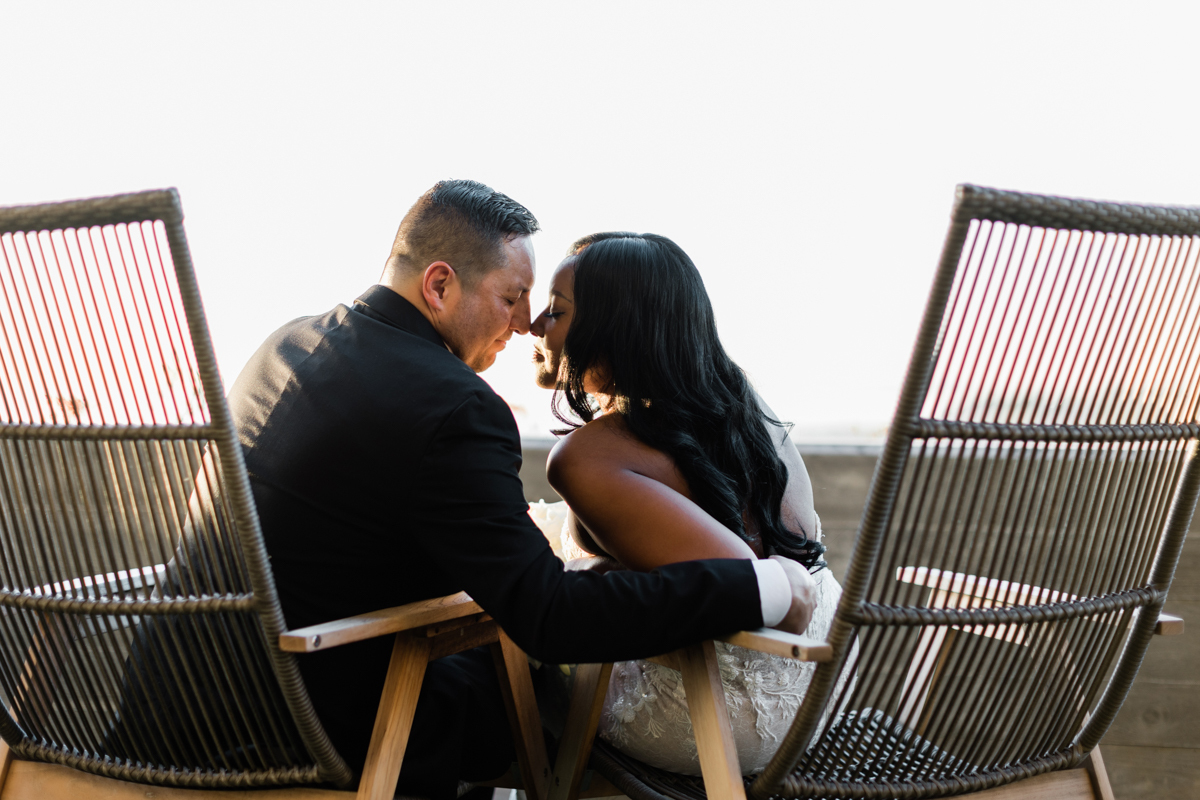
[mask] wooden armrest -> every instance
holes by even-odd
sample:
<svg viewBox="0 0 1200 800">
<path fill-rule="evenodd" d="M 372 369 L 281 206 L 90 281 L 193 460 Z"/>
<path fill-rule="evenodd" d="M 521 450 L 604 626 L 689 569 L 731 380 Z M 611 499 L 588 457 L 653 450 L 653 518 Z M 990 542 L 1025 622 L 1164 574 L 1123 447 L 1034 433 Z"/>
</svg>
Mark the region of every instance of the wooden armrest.
<svg viewBox="0 0 1200 800">
<path fill-rule="evenodd" d="M 453 595 L 426 600 L 294 630 L 280 635 L 279 644 L 282 651 L 297 653 L 312 652 L 350 643 L 483 613 L 483 609 L 464 592 Z"/>
<path fill-rule="evenodd" d="M 1155 635 L 1181 635 L 1184 631 L 1184 622 L 1183 618 L 1163 613 L 1160 613 L 1154 631 Z"/>
<path fill-rule="evenodd" d="M 753 631 L 743 631 L 716 639 L 730 644 L 773 655 L 811 662 L 824 662 L 832 659 L 832 648 L 828 643 L 774 629 L 761 628 Z"/>
</svg>

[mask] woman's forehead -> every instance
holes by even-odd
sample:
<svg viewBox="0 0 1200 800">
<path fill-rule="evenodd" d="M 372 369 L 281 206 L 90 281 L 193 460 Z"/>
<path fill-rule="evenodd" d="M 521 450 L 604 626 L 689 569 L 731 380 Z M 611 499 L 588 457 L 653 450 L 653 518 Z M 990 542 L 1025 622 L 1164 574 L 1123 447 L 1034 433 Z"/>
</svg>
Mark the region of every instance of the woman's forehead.
<svg viewBox="0 0 1200 800">
<path fill-rule="evenodd" d="M 574 269 L 577 258 L 573 256 L 569 256 L 558 265 L 552 275 L 549 290 L 550 294 L 561 297 L 566 300 L 570 301 L 573 295 Z"/>
</svg>

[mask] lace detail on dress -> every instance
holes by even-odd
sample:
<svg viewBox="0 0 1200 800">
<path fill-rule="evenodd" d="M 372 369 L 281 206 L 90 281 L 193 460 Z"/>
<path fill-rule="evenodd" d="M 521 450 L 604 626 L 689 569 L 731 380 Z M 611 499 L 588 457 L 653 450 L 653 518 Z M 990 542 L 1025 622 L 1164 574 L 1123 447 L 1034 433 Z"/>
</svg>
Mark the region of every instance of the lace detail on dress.
<svg viewBox="0 0 1200 800">
<path fill-rule="evenodd" d="M 682 774 L 697 775 L 701 774 L 681 676 L 679 672 L 645 660 L 615 663 L 600 722 L 599 735 L 619 749 L 648 764 Z M 814 663 L 776 657 L 724 643 L 715 644 L 730 718 L 742 771 L 747 775 L 761 771 L 779 746 L 801 704 L 816 667 Z M 818 602 L 805 635 L 821 640 L 826 640 L 842 589 L 827 568 L 813 575 L 817 585 Z M 851 673 L 844 671 L 834 692 L 840 694 Z M 847 664 L 856 662 L 852 654 Z"/>
</svg>

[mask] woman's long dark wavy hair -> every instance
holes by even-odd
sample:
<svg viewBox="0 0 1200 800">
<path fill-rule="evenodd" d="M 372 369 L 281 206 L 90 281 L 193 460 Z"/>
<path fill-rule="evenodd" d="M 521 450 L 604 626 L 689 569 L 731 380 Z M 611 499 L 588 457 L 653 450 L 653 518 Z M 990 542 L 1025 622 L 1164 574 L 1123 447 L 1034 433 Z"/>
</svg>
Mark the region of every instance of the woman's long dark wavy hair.
<svg viewBox="0 0 1200 800">
<path fill-rule="evenodd" d="M 719 340 L 712 307 L 697 268 L 684 251 L 670 239 L 652 234 L 614 232 L 594 234 L 577 241 L 568 253 L 577 255 L 574 277 L 574 314 L 564 344 L 563 370 L 554 403 L 556 416 L 571 427 L 581 426 L 558 409 L 562 398 L 582 423 L 591 421 L 598 409 L 584 388 L 584 375 L 593 368 L 608 377 L 617 406 L 631 432 L 644 443 L 669 455 L 686 479 L 693 499 L 701 508 L 744 540 L 750 541 L 742 517 L 746 510 L 757 524 L 765 551 L 795 558 L 810 569 L 823 566 L 824 545 L 784 526 L 779 509 L 789 476 L 766 426 L 784 424 L 769 417 L 762 409 L 743 371 L 729 358 Z"/>
</svg>

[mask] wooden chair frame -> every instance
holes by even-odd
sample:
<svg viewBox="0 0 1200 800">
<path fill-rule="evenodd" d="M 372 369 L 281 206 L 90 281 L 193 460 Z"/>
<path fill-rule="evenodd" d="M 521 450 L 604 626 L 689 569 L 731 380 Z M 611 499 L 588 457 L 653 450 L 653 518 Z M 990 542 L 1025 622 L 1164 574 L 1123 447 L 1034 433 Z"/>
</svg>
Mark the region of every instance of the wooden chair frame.
<svg viewBox="0 0 1200 800">
<path fill-rule="evenodd" d="M 359 800 L 391 800 L 400 771 L 426 666 L 430 661 L 484 645 L 490 645 L 514 733 L 521 781 L 511 786 L 523 789 L 531 800 L 546 800 L 550 775 L 540 720 L 526 656 L 480 606 L 464 593 L 453 595 L 299 629 L 280 635 L 280 648 L 286 652 L 311 653 L 380 636 L 395 635 L 395 642 L 358 794 Z"/>
<path fill-rule="evenodd" d="M 827 662 L 833 655 L 827 643 L 771 629 L 758 629 L 698 643 L 648 660 L 680 672 L 692 722 L 706 790 L 710 798 L 745 800 L 745 791 L 729 719 L 714 642 L 720 641 L 767 654 L 809 662 Z M 613 664 L 581 664 L 576 673 L 567 716 L 549 796 L 550 800 L 576 800 L 587 769 Z"/>
<path fill-rule="evenodd" d="M 485 612 L 464 593 L 452 595 L 291 631 L 280 636 L 279 647 L 287 653 L 312 653 L 381 636 L 394 635 L 395 642 L 363 773 L 357 792 L 304 787 L 238 792 L 158 787 L 154 795 L 165 800 L 202 800 L 243 797 L 265 800 L 350 800 L 392 800 L 405 753 L 425 669 L 431 660 L 490 644 L 517 745 L 519 780 L 494 780 L 490 785 L 523 789 L 531 800 L 546 800 L 549 772 L 542 730 L 526 656 Z M 7 800 L 73 798 L 92 792 L 115 800 L 145 797 L 145 784 L 114 780 L 62 766 L 16 759 L 6 744 L 0 742 L 0 796 Z"/>
<path fill-rule="evenodd" d="M 932 797 L 966 794 L 990 800 L 1049 798 L 1112 798 L 1112 792 L 1097 745 L 1120 708 L 1152 635 L 1173 635 L 1183 632 L 1183 620 L 1160 613 L 1200 488 L 1200 425 L 1195 417 L 1197 383 L 1194 368 L 1197 350 L 1195 335 L 1187 332 L 1199 322 L 1200 294 L 1194 253 L 1200 249 L 1200 209 L 1105 203 L 1006 192 L 962 185 L 958 192 L 954 215 L 887 443 L 878 464 L 837 613 L 828 639 L 832 657 L 821 660 L 807 695 L 780 750 L 748 790 L 756 800 L 778 797 Z M 1037 625 L 1068 624 L 1076 620 L 1093 625 L 1090 630 L 1108 630 L 1104 655 L 1093 655 L 1088 667 L 1089 692 L 1065 699 L 1074 715 L 1084 715 L 1081 729 L 1066 730 L 1075 737 L 1058 749 L 968 774 L 894 782 L 863 783 L 859 778 L 810 777 L 800 770 L 815 734 L 826 735 L 830 729 L 817 730 L 828 704 L 840 704 L 843 698 L 833 698 L 835 683 L 863 629 L 921 631 L 901 685 L 887 682 L 886 703 L 898 702 L 899 719 L 888 719 L 887 735 L 898 728 L 922 740 L 930 725 L 934 706 L 942 702 L 941 690 L 952 645 L 991 640 L 1010 647 L 1030 647 L 1038 634 Z M 971 496 L 952 513 L 943 511 L 952 502 L 936 497 L 940 487 L 929 479 L 918 492 L 908 470 L 910 456 L 920 442 L 948 443 L 944 456 L 935 446 L 932 457 L 963 459 L 968 442 L 988 459 L 993 444 L 1004 454 L 1004 447 L 1041 447 L 1062 463 L 1091 464 L 1086 458 L 1099 453 L 1097 472 L 1081 472 L 1090 483 L 1081 491 L 1070 485 L 1071 498 L 1066 507 L 1078 507 L 1080 516 L 1069 520 L 1082 529 L 1078 553 L 1106 555 L 1095 547 L 1101 536 L 1086 526 L 1094 519 L 1132 519 L 1150 534 L 1139 534 L 1140 547 L 1137 584 L 1123 583 L 1115 572 L 1106 572 L 1103 580 L 1093 573 L 1084 582 L 1099 588 L 1081 597 L 1065 591 L 947 571 L 940 572 L 922 567 L 896 566 L 895 585 L 909 587 L 904 592 L 879 588 L 880 601 L 868 593 L 885 582 L 881 567 L 914 563 L 881 561 L 893 528 L 901 518 L 896 510 L 903 487 L 908 486 L 904 510 L 918 518 L 928 492 L 936 493 L 928 506 L 948 515 L 951 524 L 939 520 L 940 530 L 961 530 L 965 540 L 971 528 L 957 521 L 984 506 L 979 494 L 983 478 L 975 477 Z M 1128 383 L 1118 384 L 1128 397 L 1151 398 L 1144 406 L 1131 405 L 1129 399 L 1100 403 L 1082 390 L 1101 387 L 1105 398 L 1113 398 L 1111 384 L 1093 377 L 1095 372 L 1075 373 L 1065 367 L 1038 385 L 1053 392 L 1081 391 L 1062 407 L 1074 416 L 1065 422 L 1047 412 L 1024 418 L 1030 400 L 1008 395 L 1009 383 L 998 394 L 999 399 L 1013 406 L 995 405 L 983 389 L 1012 363 L 1020 363 L 1021 346 L 1035 347 L 1036 341 L 1062 341 L 1058 339 L 1035 340 L 1042 330 L 1039 322 L 1030 340 L 1021 340 L 1014 351 L 998 345 L 1010 306 L 985 319 L 982 311 L 972 318 L 970 308 L 990 309 L 988 297 L 1017 297 L 1019 286 L 1024 286 L 1016 313 L 1033 315 L 1040 293 L 1049 282 L 1039 284 L 1030 307 L 1025 305 L 1035 283 L 1031 278 L 1010 277 L 1009 266 L 1016 263 L 1014 274 L 1030 275 L 1059 258 L 1044 274 L 1060 269 L 1069 252 L 1076 252 L 1063 275 L 1096 264 L 1096 274 L 1101 274 L 1101 256 L 1107 252 L 1103 276 L 1094 286 L 1078 278 L 1069 297 L 1064 287 L 1059 302 L 1071 315 L 1096 298 L 1093 308 L 1105 309 L 1081 323 L 1073 316 L 1069 336 L 1087 336 L 1087 328 L 1122 303 L 1140 303 L 1137 314 L 1110 319 L 1090 341 L 1102 343 L 1089 353 L 1109 360 L 1100 370 L 1110 369 Z M 723 694 L 709 642 L 688 648 L 670 662 L 685 672 L 685 685 L 703 771 L 703 790 L 693 784 L 661 791 L 639 782 L 630 770 L 610 768 L 609 778 L 637 800 L 694 800 L 705 796 L 719 800 L 743 800 L 747 795 L 730 738 L 727 716 L 722 712 Z M 553 800 L 570 800 L 573 782 L 587 756 L 601 708 L 610 667 L 603 665 L 581 666 L 563 749 L 560 753 L 552 793 Z M 972 372 L 961 390 L 956 377 L 951 383 L 949 404 L 941 407 L 941 387 L 929 406 L 926 399 L 937 368 L 951 375 L 957 357 L 976 370 L 971 348 L 973 341 L 987 359 L 979 374 Z M 1092 475 L 1112 476 L 1104 468 L 1121 469 L 1145 452 L 1152 454 L 1127 473 L 1137 475 L 1120 486 L 1121 511 L 1139 507 L 1130 497 L 1147 497 L 1144 516 L 1122 517 L 1108 502 L 1107 484 Z M 1169 370 L 1165 356 L 1155 356 L 1141 344 L 1129 347 L 1113 338 L 1127 321 L 1134 336 L 1174 342 Z M 1045 251 L 1038 248 L 1017 250 L 1017 230 L 1065 232 L 1065 250 L 1053 250 L 1061 244 L 1055 237 Z M 965 274 L 983 275 L 984 263 L 1007 252 L 1008 263 L 993 285 L 992 277 L 957 283 L 961 263 Z M 1091 235 L 1094 250 L 1071 251 L 1070 237 Z M 959 314 L 954 319 L 976 319 L 968 333 L 962 335 L 943 314 Z M 1001 573 L 1012 568 L 1013 560 L 995 554 L 1012 550 L 996 548 L 984 563 L 1006 564 Z M 897 635 L 891 639 L 889 657 L 900 660 L 904 639 Z M 996 241 L 969 238 L 983 231 L 1001 230 Z M 969 649 L 976 667 L 986 651 L 974 643 Z M 1009 715 L 1006 730 L 1018 731 L 1017 720 L 1029 715 Z M 997 509 L 989 519 L 1021 519 Z M 997 331 L 991 345 L 990 356 L 984 346 L 989 330 Z M 1145 279 L 1152 289 L 1141 288 L 1135 275 L 1159 276 Z M 1074 374 L 1087 374 L 1089 383 L 1071 383 Z M 910 602 L 918 590 L 927 590 L 920 605 Z M 978 251 L 963 249 L 966 242 L 983 242 Z M 1002 238 L 1012 234 L 1010 249 L 1005 251 Z M 902 540 L 908 552 L 916 533 Z M 1061 626 L 1054 641 L 1068 641 Z M 1114 629 L 1111 619 L 1123 620 L 1126 627 Z M 1072 633 L 1073 641 L 1092 641 L 1079 638 L 1093 634 Z M 950 354 L 945 362 L 939 361 L 943 345 Z M 1088 294 L 1098 286 L 1107 286 L 1106 293 Z M 894 760 L 900 749 L 891 749 L 885 757 Z M 1023 387 L 1024 376 L 1015 382 L 1013 392 Z M 854 736 L 849 734 L 838 742 L 854 743 Z M 1166 243 L 1151 251 L 1150 240 Z M 1074 571 L 1077 562 L 1067 559 L 1063 561 Z M 1029 253 L 1043 261 L 1023 261 Z M 955 442 L 961 443 L 962 453 L 954 454 Z M 1071 571 L 1072 580 L 1078 583 L 1084 579 Z M 955 688 L 956 698 L 964 698 L 963 689 Z M 1146 293 L 1140 301 L 1132 299 L 1143 289 Z M 1135 243 L 1118 249 L 1113 242 Z M 1089 360 L 1081 359 L 1078 364 L 1082 371 Z M 970 273 L 973 264 L 978 264 L 980 272 Z M 700 668 L 706 657 L 711 668 Z M 1173 325 L 1166 333 L 1158 326 Z M 1130 450 L 1121 450 L 1122 443 L 1129 443 Z M 1120 251 L 1120 262 L 1112 259 Z"/>
<path fill-rule="evenodd" d="M 746 800 L 746 789 L 738 762 L 714 645 L 716 641 L 724 641 L 765 653 L 814 662 L 828 661 L 832 652 L 827 644 L 767 629 L 699 643 L 649 660 L 681 672 L 700 761 L 705 792 L 710 800 Z M 579 792 L 585 776 L 603 783 L 613 795 L 620 792 L 609 780 L 589 772 L 588 765 L 613 664 L 581 664 L 576 673 L 567 718 L 548 800 L 568 800 L 598 796 L 593 792 Z M 1098 746 L 1081 768 L 1040 775 L 1014 784 L 971 794 L 985 800 L 1115 800 Z M 929 632 L 925 661 L 914 660 L 909 673 L 926 682 L 918 704 L 910 714 L 919 719 L 924 702 L 935 689 L 955 632 L 934 640 L 934 631 Z M 1154 631 L 1158 635 L 1182 635 L 1184 620 L 1162 613 Z M 931 605 L 939 601 L 944 605 L 948 598 L 937 596 L 946 590 L 931 588 Z M 987 582 L 980 582 L 979 598 L 987 602 Z M 996 637 L 996 632 L 972 629 L 965 633 Z"/>
<path fill-rule="evenodd" d="M 311 761 L 296 767 L 231 770 L 196 764 L 120 763 L 56 733 L 52 742 L 26 735 L 12 705 L 0 710 L 0 797 L 142 797 L 150 783 L 160 798 L 225 798 L 390 798 L 394 793 L 425 668 L 429 660 L 490 644 L 518 746 L 520 784 L 531 800 L 545 800 L 549 770 L 526 657 L 477 604 L 461 593 L 295 631 L 286 630 L 241 451 L 218 372 L 188 248 L 178 194 L 173 189 L 75 201 L 0 209 L 0 267 L 0 302 L 24 324 L 0 322 L 0 460 L 36 471 L 21 488 L 0 481 L 1 530 L 18 542 L 33 535 L 60 536 L 49 523 L 67 514 L 78 525 L 69 536 L 96 537 L 113 528 L 142 535 L 114 572 L 35 585 L 6 578 L 0 593 L 0 637 L 15 631 L 34 643 L 28 650 L 7 642 L 0 676 L 42 707 L 82 690 L 45 674 L 56 650 L 80 641 L 78 620 L 129 632 L 145 614 L 229 623 L 253 614 L 254 628 L 244 659 L 261 658 L 255 678 L 275 681 L 284 709 L 272 725 L 295 728 L 282 742 L 299 740 Z M 347 786 L 352 772 L 330 743 L 309 699 L 294 656 L 387 634 L 396 638 L 358 793 L 317 788 L 313 784 Z M 174 547 L 183 537 L 187 525 L 207 525 L 196 538 L 218 534 L 239 587 L 198 592 L 171 587 L 165 566 L 133 568 L 128 561 L 151 533 Z M 153 497 L 158 506 L 91 507 L 102 492 L 89 483 L 79 450 L 118 454 L 125 477 L 146 451 L 173 469 L 173 484 L 154 470 L 128 479 L 126 496 Z M 90 541 L 55 569 L 90 565 L 103 542 Z M 112 714 L 92 708 L 73 714 L 94 732 L 111 723 Z M 112 691 L 120 663 L 90 676 Z M 37 509 L 50 475 L 57 488 L 49 511 Z M 105 408 L 134 408 L 127 419 L 105 417 Z M 243 667 L 226 653 L 216 657 L 226 672 Z M 193 516 L 192 501 L 216 510 Z M 229 698 L 215 699 L 228 715 L 233 713 Z M 39 649 L 53 632 L 58 638 L 44 653 Z M 42 682 L 30 688 L 28 675 Z"/>
</svg>

